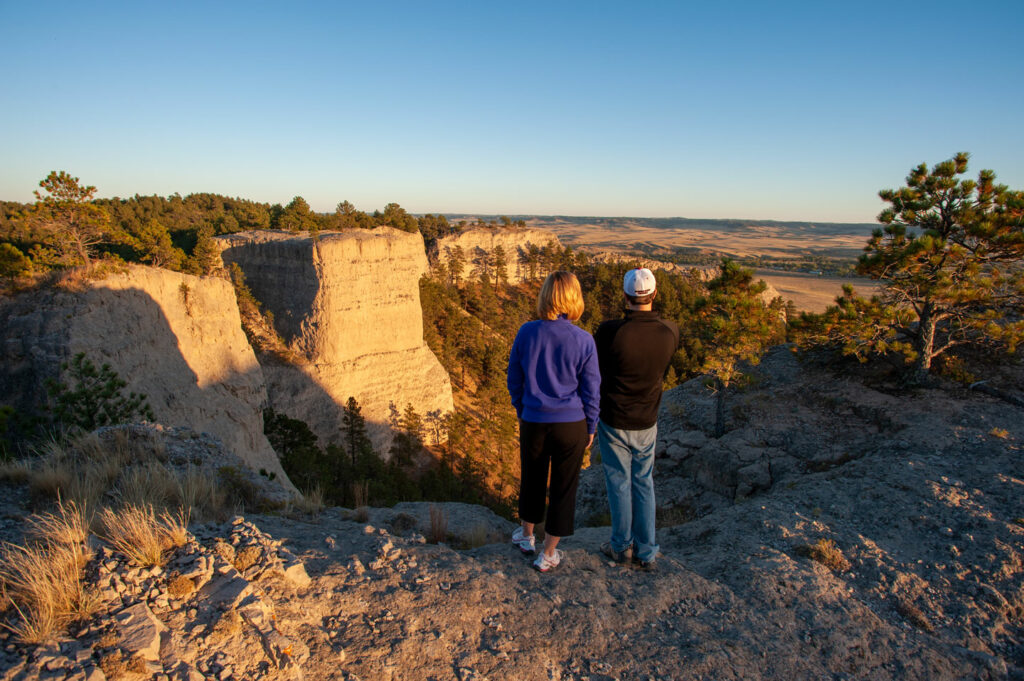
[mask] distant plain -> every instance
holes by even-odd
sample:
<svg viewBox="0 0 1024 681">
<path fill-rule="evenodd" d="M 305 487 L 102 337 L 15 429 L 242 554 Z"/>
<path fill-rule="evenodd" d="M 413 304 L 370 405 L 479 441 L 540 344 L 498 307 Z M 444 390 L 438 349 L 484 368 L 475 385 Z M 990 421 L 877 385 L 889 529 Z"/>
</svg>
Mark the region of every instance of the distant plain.
<svg viewBox="0 0 1024 681">
<path fill-rule="evenodd" d="M 515 216 L 525 221 L 528 227 L 547 229 L 555 233 L 564 245 L 589 250 L 635 253 L 677 248 L 696 249 L 702 252 L 738 258 L 766 257 L 796 260 L 813 257 L 855 261 L 877 224 L 786 222 L 755 220 L 703 220 L 679 218 L 581 217 L 554 216 Z M 755 274 L 775 287 L 785 299 L 792 300 L 798 309 L 820 313 L 840 295 L 842 284 L 851 283 L 863 296 L 877 292 L 877 283 L 867 278 L 819 275 L 811 273 L 764 269 L 758 269 Z"/>
</svg>

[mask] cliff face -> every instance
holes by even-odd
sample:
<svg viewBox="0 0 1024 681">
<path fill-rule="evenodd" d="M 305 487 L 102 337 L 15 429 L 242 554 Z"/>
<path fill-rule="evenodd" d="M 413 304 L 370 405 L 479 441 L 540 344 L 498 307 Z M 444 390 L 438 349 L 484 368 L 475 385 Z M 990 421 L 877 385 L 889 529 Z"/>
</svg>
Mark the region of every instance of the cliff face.
<svg viewBox="0 0 1024 681">
<path fill-rule="evenodd" d="M 342 427 L 343 407 L 350 396 L 357 399 L 375 445 L 385 452 L 390 443 L 389 402 L 401 410 L 410 402 L 421 416 L 432 410 L 449 411 L 453 409 L 451 386 L 446 372 L 424 342 L 418 280 L 428 269 L 421 236 L 389 228 L 321 234 L 318 239 L 272 232 L 251 232 L 219 237 L 224 262 L 239 264 L 253 293 L 274 316 L 275 326 L 289 345 L 307 361 L 301 366 L 266 363 L 270 405 L 277 411 L 307 422 L 324 444 L 343 442 Z"/>
<path fill-rule="evenodd" d="M 44 379 L 58 376 L 61 363 L 82 352 L 97 366 L 108 363 L 128 385 L 124 390 L 145 394 L 158 422 L 169 425 L 182 425 L 217 436 L 227 448 L 255 469 L 275 473 L 287 488 L 292 487 L 263 431 L 262 409 L 267 399 L 262 371 L 243 332 L 233 290 L 229 282 L 215 278 L 202 278 L 149 267 L 131 266 L 126 272 L 91 282 L 79 291 L 50 290 L 24 295 L 0 305 L 0 393 L 7 404 L 29 412 L 45 401 Z"/>
<path fill-rule="evenodd" d="M 431 253 L 431 260 L 447 265 L 452 251 L 455 247 L 461 247 L 465 258 L 464 276 L 472 276 L 473 271 L 479 269 L 483 256 L 492 254 L 495 248 L 500 245 L 506 256 L 509 283 L 518 283 L 528 278 L 528 269 L 524 259 L 532 245 L 539 249 L 552 242 L 560 246 L 557 236 L 549 230 L 527 228 L 523 229 L 505 228 L 474 228 L 456 235 L 448 236 L 438 240 Z"/>
</svg>

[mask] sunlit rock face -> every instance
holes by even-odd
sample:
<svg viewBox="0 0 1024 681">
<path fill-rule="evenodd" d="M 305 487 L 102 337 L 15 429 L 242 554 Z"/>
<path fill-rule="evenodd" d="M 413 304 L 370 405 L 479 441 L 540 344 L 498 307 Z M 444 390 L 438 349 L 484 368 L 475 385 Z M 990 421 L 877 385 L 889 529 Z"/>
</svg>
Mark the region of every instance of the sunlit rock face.
<svg viewBox="0 0 1024 681">
<path fill-rule="evenodd" d="M 75 290 L 55 289 L 21 295 L 0 306 L 0 322 L 3 344 L 0 354 L 0 400 L 28 413 L 46 400 L 45 379 L 59 377 L 62 365 L 81 352 L 97 367 L 107 364 L 127 383 L 122 392 L 144 393 L 158 423 L 186 427 L 213 435 L 252 468 L 274 474 L 291 490 L 291 485 L 263 431 L 262 411 L 268 399 L 262 370 L 243 332 L 233 287 L 224 278 L 198 277 L 145 266 L 130 266 L 124 272 L 81 283 Z"/>
<path fill-rule="evenodd" d="M 264 362 L 270 403 L 274 410 L 307 422 L 323 443 L 343 443 L 343 407 L 351 395 L 358 402 L 376 448 L 385 453 L 392 439 L 387 425 L 390 403 L 402 410 L 410 403 L 421 416 L 435 410 L 445 413 L 453 409 L 451 386 L 447 373 L 425 343 L 418 283 L 428 266 L 421 235 L 384 227 L 378 229 L 323 233 L 314 238 L 275 232 L 249 232 L 219 237 L 224 262 L 239 264 L 254 295 L 273 316 L 276 329 L 301 360 L 294 364 Z"/>
<path fill-rule="evenodd" d="M 501 246 L 506 258 L 506 266 L 509 283 L 518 283 L 530 278 L 530 267 L 528 257 L 531 247 L 542 249 L 550 244 L 560 246 L 557 236 L 549 230 L 526 228 L 484 228 L 468 229 L 460 234 L 442 237 L 431 248 L 431 260 L 447 266 L 453 250 L 458 246 L 462 249 L 464 260 L 463 277 L 473 277 L 480 269 L 484 256 L 493 255 L 496 247 Z M 547 273 L 538 269 L 533 275 L 543 277 Z"/>
</svg>

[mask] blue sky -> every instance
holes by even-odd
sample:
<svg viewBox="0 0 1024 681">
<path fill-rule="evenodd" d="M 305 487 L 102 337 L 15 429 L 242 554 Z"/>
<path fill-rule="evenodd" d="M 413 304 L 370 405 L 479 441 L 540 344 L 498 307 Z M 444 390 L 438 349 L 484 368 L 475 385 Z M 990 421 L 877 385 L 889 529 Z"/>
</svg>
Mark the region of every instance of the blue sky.
<svg viewBox="0 0 1024 681">
<path fill-rule="evenodd" d="M 962 150 L 972 153 L 971 174 L 988 167 L 1013 188 L 1024 188 L 1024 43 L 1019 38 L 1024 2 L 829 2 L 409 2 L 31 3 L 0 0 L 0 83 L 0 199 L 26 201 L 49 170 L 65 169 L 106 196 L 211 192 L 282 204 L 301 194 L 315 210 L 328 211 L 345 198 L 367 212 L 396 201 L 411 212 L 689 217 L 871 222 L 882 207 L 877 190 L 900 185 L 912 165 L 939 162 Z"/>
</svg>

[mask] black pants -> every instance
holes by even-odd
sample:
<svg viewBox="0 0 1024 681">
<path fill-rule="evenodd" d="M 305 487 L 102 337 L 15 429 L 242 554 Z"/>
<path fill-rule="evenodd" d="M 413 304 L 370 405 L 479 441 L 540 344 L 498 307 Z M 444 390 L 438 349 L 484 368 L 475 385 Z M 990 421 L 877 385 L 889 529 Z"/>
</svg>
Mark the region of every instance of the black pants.
<svg viewBox="0 0 1024 681">
<path fill-rule="evenodd" d="M 581 421 L 569 423 L 536 423 L 520 421 L 521 486 L 519 500 L 519 515 L 521 520 L 531 523 L 540 523 L 544 518 L 545 496 L 550 469 L 550 499 L 545 527 L 546 533 L 559 537 L 573 535 L 576 493 L 582 462 L 588 439 L 586 421 Z"/>
</svg>

